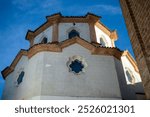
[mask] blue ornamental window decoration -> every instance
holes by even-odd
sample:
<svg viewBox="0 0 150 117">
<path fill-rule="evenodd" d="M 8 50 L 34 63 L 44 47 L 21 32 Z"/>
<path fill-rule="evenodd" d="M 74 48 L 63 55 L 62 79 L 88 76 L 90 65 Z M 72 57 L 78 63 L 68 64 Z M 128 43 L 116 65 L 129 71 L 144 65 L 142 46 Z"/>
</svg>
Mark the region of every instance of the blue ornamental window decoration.
<svg viewBox="0 0 150 117">
<path fill-rule="evenodd" d="M 77 60 L 72 61 L 72 62 L 69 66 L 73 72 L 77 73 L 77 74 L 82 71 L 82 70 L 84 67 L 84 66 L 81 61 L 80 61 L 76 59 Z"/>
<path fill-rule="evenodd" d="M 87 67 L 87 64 L 84 58 L 80 56 L 75 55 L 77 56 L 70 57 L 68 63 L 67 61 L 67 65 L 68 67 L 70 72 L 72 72 L 77 75 L 81 75 L 80 74 L 85 72 L 85 68 Z"/>
</svg>

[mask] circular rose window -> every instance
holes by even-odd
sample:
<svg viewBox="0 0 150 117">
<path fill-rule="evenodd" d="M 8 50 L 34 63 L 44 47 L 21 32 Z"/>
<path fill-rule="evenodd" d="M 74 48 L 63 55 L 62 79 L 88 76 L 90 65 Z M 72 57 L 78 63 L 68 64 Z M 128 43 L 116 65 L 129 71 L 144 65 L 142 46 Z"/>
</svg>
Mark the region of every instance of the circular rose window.
<svg viewBox="0 0 150 117">
<path fill-rule="evenodd" d="M 76 56 L 78 55 L 70 57 L 69 58 L 69 62 L 68 60 L 67 65 L 68 67 L 70 72 L 74 72 L 73 73 L 78 75 L 84 72 L 85 72 L 85 68 L 87 67 L 87 64 L 84 58 L 80 56 Z"/>
</svg>

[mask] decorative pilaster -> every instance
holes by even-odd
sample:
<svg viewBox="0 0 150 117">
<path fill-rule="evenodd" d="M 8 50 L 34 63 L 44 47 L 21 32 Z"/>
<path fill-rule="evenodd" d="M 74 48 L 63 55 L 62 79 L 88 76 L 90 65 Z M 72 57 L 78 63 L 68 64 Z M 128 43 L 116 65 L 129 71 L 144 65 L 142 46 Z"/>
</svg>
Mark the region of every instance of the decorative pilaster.
<svg viewBox="0 0 150 117">
<path fill-rule="evenodd" d="M 90 13 L 88 13 L 86 17 L 88 22 L 89 26 L 90 35 L 91 43 L 95 43 L 96 45 L 97 41 L 96 36 L 95 27 L 94 27 L 97 21 L 98 23 L 100 16 L 96 16 Z"/>
<path fill-rule="evenodd" d="M 58 21 L 56 21 L 53 23 L 52 36 L 52 43 L 58 43 L 59 42 L 58 37 Z"/>
<path fill-rule="evenodd" d="M 96 36 L 95 28 L 94 27 L 95 23 L 90 21 L 89 23 L 88 21 L 89 25 L 90 35 L 91 42 L 93 43 L 97 43 Z"/>
<path fill-rule="evenodd" d="M 32 47 L 34 43 L 34 40 L 35 36 L 33 32 L 29 30 L 27 33 L 26 38 L 27 39 L 28 39 L 30 43 L 30 47 Z"/>
<path fill-rule="evenodd" d="M 34 43 L 34 39 L 31 39 L 30 42 L 30 47 L 32 47 Z"/>
<path fill-rule="evenodd" d="M 111 40 L 112 47 L 115 47 L 114 40 Z"/>
</svg>

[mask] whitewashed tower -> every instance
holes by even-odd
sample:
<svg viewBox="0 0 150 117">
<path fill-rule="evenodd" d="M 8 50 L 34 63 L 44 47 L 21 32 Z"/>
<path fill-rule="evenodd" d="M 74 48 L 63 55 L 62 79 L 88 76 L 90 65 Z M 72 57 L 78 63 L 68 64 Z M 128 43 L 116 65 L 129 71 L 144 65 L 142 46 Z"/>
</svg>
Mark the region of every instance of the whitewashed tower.
<svg viewBox="0 0 150 117">
<path fill-rule="evenodd" d="M 100 17 L 90 13 L 88 13 L 84 16 L 62 16 L 60 13 L 49 16 L 46 17 L 47 21 L 36 30 L 27 32 L 26 38 L 30 43 L 30 48 L 27 50 L 21 50 L 17 55 L 10 66 L 5 68 L 2 72 L 2 74 L 6 82 L 3 94 L 3 99 L 143 99 L 144 95 L 143 88 L 141 84 L 141 80 L 138 69 L 136 63 L 129 53 L 128 51 L 122 51 L 115 47 L 115 42 L 117 39 L 117 34 L 116 30 L 112 31 L 99 21 Z"/>
</svg>

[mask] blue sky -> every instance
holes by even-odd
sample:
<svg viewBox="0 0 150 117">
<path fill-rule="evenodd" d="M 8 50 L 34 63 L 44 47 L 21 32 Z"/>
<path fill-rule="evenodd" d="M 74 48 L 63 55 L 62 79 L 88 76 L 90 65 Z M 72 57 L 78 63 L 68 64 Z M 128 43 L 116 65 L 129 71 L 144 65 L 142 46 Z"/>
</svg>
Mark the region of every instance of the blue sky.
<svg viewBox="0 0 150 117">
<path fill-rule="evenodd" d="M 88 12 L 91 12 L 97 15 L 102 16 L 101 20 L 110 30 L 116 29 L 118 33 L 119 37 L 116 43 L 115 42 L 116 46 L 122 50 L 124 50 L 128 49 L 131 54 L 133 55 L 133 53 L 132 49 L 126 28 L 122 14 L 119 2 L 119 0 L 0 0 L 0 42 L 1 40 L 0 47 L 0 71 L 1 71 L 7 66 L 9 66 L 21 48 L 22 49 L 28 49 L 29 47 L 29 42 L 25 40 L 25 36 L 28 29 L 34 30 L 37 28 L 46 21 L 45 16 L 46 16 L 59 12 L 66 16 L 80 16 L 84 15 Z M 4 84 L 4 81 L 1 74 L 0 75 L 0 96 L 1 96 Z"/>
</svg>

